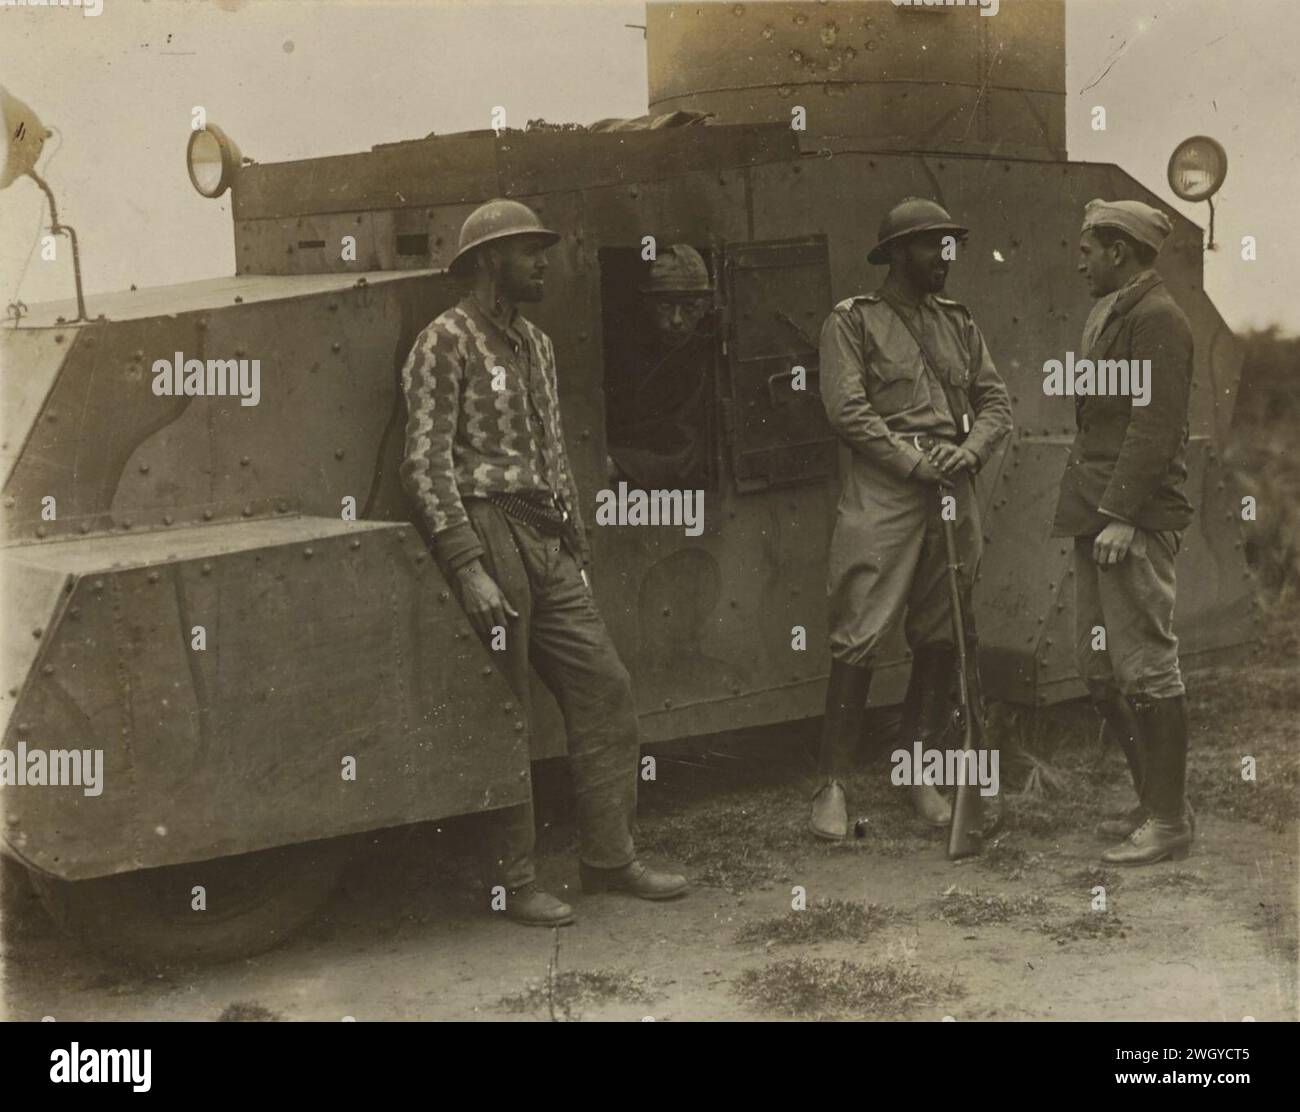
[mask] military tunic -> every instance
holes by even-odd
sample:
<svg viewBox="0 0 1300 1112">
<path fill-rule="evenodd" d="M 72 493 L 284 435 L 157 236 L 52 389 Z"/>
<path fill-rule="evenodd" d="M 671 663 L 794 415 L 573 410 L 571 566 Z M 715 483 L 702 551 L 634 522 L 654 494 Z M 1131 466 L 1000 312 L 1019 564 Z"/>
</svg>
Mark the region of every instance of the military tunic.
<svg viewBox="0 0 1300 1112">
<path fill-rule="evenodd" d="M 1012 427 L 1009 397 L 969 311 L 958 302 L 928 294 L 917 307 L 905 307 L 936 365 L 932 370 L 911 332 L 880 293 L 849 298 L 837 305 L 823 325 L 820 341 L 821 394 L 828 418 L 840 440 L 842 488 L 829 557 L 828 582 L 831 652 L 835 658 L 857 666 L 870 666 L 882 640 L 901 617 L 910 646 L 952 642 L 946 570 L 939 486 L 912 480 L 912 473 L 926 454 L 917 437 L 936 437 L 964 444 L 983 467 Z M 957 539 L 963 596 L 968 598 L 983 547 L 972 474 L 963 471 L 954 482 Z M 974 416 L 968 433 L 960 429 L 937 373 L 947 376 L 948 386 L 967 395 Z"/>
</svg>

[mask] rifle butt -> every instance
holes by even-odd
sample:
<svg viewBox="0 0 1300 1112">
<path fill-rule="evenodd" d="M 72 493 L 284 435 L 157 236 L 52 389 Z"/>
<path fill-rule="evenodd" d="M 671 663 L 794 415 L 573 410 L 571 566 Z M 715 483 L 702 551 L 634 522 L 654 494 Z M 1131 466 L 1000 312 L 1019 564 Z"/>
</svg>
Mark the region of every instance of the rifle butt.
<svg viewBox="0 0 1300 1112">
<path fill-rule="evenodd" d="M 982 847 L 982 805 L 977 784 L 962 784 L 957 787 L 949 836 L 947 854 L 950 861 L 980 854 Z"/>
</svg>

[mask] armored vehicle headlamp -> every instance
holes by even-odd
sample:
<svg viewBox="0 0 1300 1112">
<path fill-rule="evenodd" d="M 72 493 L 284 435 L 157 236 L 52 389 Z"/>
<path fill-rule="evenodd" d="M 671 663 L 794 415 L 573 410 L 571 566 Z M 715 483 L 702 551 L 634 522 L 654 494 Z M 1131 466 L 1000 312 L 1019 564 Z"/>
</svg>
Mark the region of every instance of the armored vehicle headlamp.
<svg viewBox="0 0 1300 1112">
<path fill-rule="evenodd" d="M 1227 173 L 1227 156 L 1222 144 L 1207 136 L 1196 136 L 1185 140 L 1176 147 L 1170 159 L 1167 173 L 1170 187 L 1179 198 L 1191 202 L 1205 201 L 1212 197 L 1222 185 Z"/>
<path fill-rule="evenodd" d="M 0 112 L 6 131 L 7 142 L 0 154 L 0 189 L 6 188 L 20 176 L 31 172 L 39 159 L 45 140 L 50 134 L 30 107 L 0 87 Z"/>
<path fill-rule="evenodd" d="M 196 191 L 206 198 L 220 197 L 231 185 L 243 159 L 238 147 L 217 125 L 209 124 L 203 128 L 192 132 L 188 141 L 186 157 L 189 176 Z"/>
<path fill-rule="evenodd" d="M 71 243 L 78 316 L 74 319 L 78 322 L 88 320 L 82 284 L 79 251 L 75 229 L 60 222 L 54 194 L 47 183 L 35 168 L 46 140 L 51 133 L 28 106 L 0 86 L 0 121 L 6 129 L 6 144 L 0 162 L 0 189 L 6 188 L 22 175 L 31 178 L 43 192 L 50 206 L 50 230 L 57 235 L 67 235 Z"/>
</svg>

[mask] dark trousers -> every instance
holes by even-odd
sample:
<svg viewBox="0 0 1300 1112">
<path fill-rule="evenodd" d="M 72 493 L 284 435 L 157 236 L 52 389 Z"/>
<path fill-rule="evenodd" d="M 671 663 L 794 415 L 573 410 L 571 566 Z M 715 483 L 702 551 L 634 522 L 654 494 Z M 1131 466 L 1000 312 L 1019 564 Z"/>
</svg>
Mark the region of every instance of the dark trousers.
<svg viewBox="0 0 1300 1112">
<path fill-rule="evenodd" d="M 635 817 L 639 748 L 638 728 L 629 675 L 582 580 L 578 564 L 564 543 L 510 517 L 490 502 L 472 498 L 465 503 L 473 527 L 485 547 L 484 566 L 518 614 L 506 628 L 504 649 L 492 650 L 491 636 L 485 643 L 510 684 L 530 724 L 529 669 L 533 666 L 558 702 L 565 721 L 580 833 L 580 859 L 589 866 L 617 869 L 633 860 L 632 826 Z M 497 881 L 511 890 L 534 880 L 535 823 L 532 803 L 501 810 L 496 817 L 499 845 L 496 857 Z"/>
</svg>

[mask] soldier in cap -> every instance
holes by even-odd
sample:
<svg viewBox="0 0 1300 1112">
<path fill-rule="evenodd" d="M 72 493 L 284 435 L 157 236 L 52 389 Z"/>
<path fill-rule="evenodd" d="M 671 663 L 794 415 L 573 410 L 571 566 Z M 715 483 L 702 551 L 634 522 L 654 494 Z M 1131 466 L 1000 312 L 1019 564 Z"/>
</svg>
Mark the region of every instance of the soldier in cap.
<svg viewBox="0 0 1300 1112">
<path fill-rule="evenodd" d="M 590 595 L 587 574 L 589 550 L 562 432 L 553 347 L 548 336 L 519 313 L 518 305 L 543 299 L 547 248 L 558 240 L 523 203 L 497 199 L 479 207 L 465 220 L 451 271 L 469 282 L 468 293 L 421 332 L 401 373 L 408 410 L 403 478 L 436 559 L 485 644 L 505 634 L 505 651 L 494 653 L 526 713 L 528 706 L 530 661 L 556 698 L 565 718 L 580 831 L 580 874 L 584 891 L 621 890 L 651 900 L 684 893 L 685 878 L 649 869 L 635 857 L 633 838 L 640 739 L 629 678 Z M 573 921 L 571 907 L 535 886 L 532 803 L 500 812 L 499 883 L 506 888 L 506 914 L 524 924 L 557 925 Z"/>
<path fill-rule="evenodd" d="M 949 720 L 955 667 L 941 511 L 941 483 L 951 492 L 968 635 L 974 637 L 968 601 L 982 546 L 973 479 L 1012 427 L 1009 397 L 968 308 L 941 295 L 957 241 L 968 233 L 939 204 L 911 197 L 891 208 L 867 261 L 890 268 L 879 291 L 842 300 L 823 324 L 820 341 L 821 392 L 827 415 L 841 442 L 842 490 L 829 555 L 830 667 L 819 765 L 823 782 L 811 805 L 810 830 L 824 839 L 842 839 L 847 833 L 847 805 L 843 785 L 860 736 L 875 657 L 886 634 L 900 618 L 914 659 L 903 712 L 902 744 L 937 740 Z M 912 786 L 913 807 L 924 822 L 937 828 L 951 821 L 951 806 L 932 784 Z"/>
<path fill-rule="evenodd" d="M 609 452 L 620 473 L 640 488 L 699 488 L 706 482 L 708 459 L 707 412 L 713 355 L 712 336 L 705 324 L 712 304 L 712 289 L 705 261 L 691 245 L 675 244 L 658 252 L 640 286 L 642 326 L 632 332 L 633 339 L 611 383 L 609 402 Z"/>
<path fill-rule="evenodd" d="M 1188 722 L 1172 619 L 1175 602 L 1175 558 L 1193 511 L 1183 491 L 1187 476 L 1184 458 L 1193 367 L 1193 341 L 1189 322 L 1152 266 L 1172 225 L 1164 213 L 1141 202 L 1092 200 L 1085 208 L 1078 268 L 1097 302 L 1086 321 L 1081 348 L 1100 376 L 1108 360 L 1126 360 L 1130 369 L 1149 359 L 1149 392 L 1145 405 L 1130 394 L 1076 394 L 1076 435 L 1061 482 L 1052 535 L 1074 538 L 1076 656 L 1080 672 L 1106 728 L 1125 753 L 1138 803 L 1121 818 L 1100 825 L 1099 832 L 1122 841 L 1101 856 L 1109 864 L 1142 865 L 1187 855 L 1195 828 L 1184 794 Z"/>
</svg>

